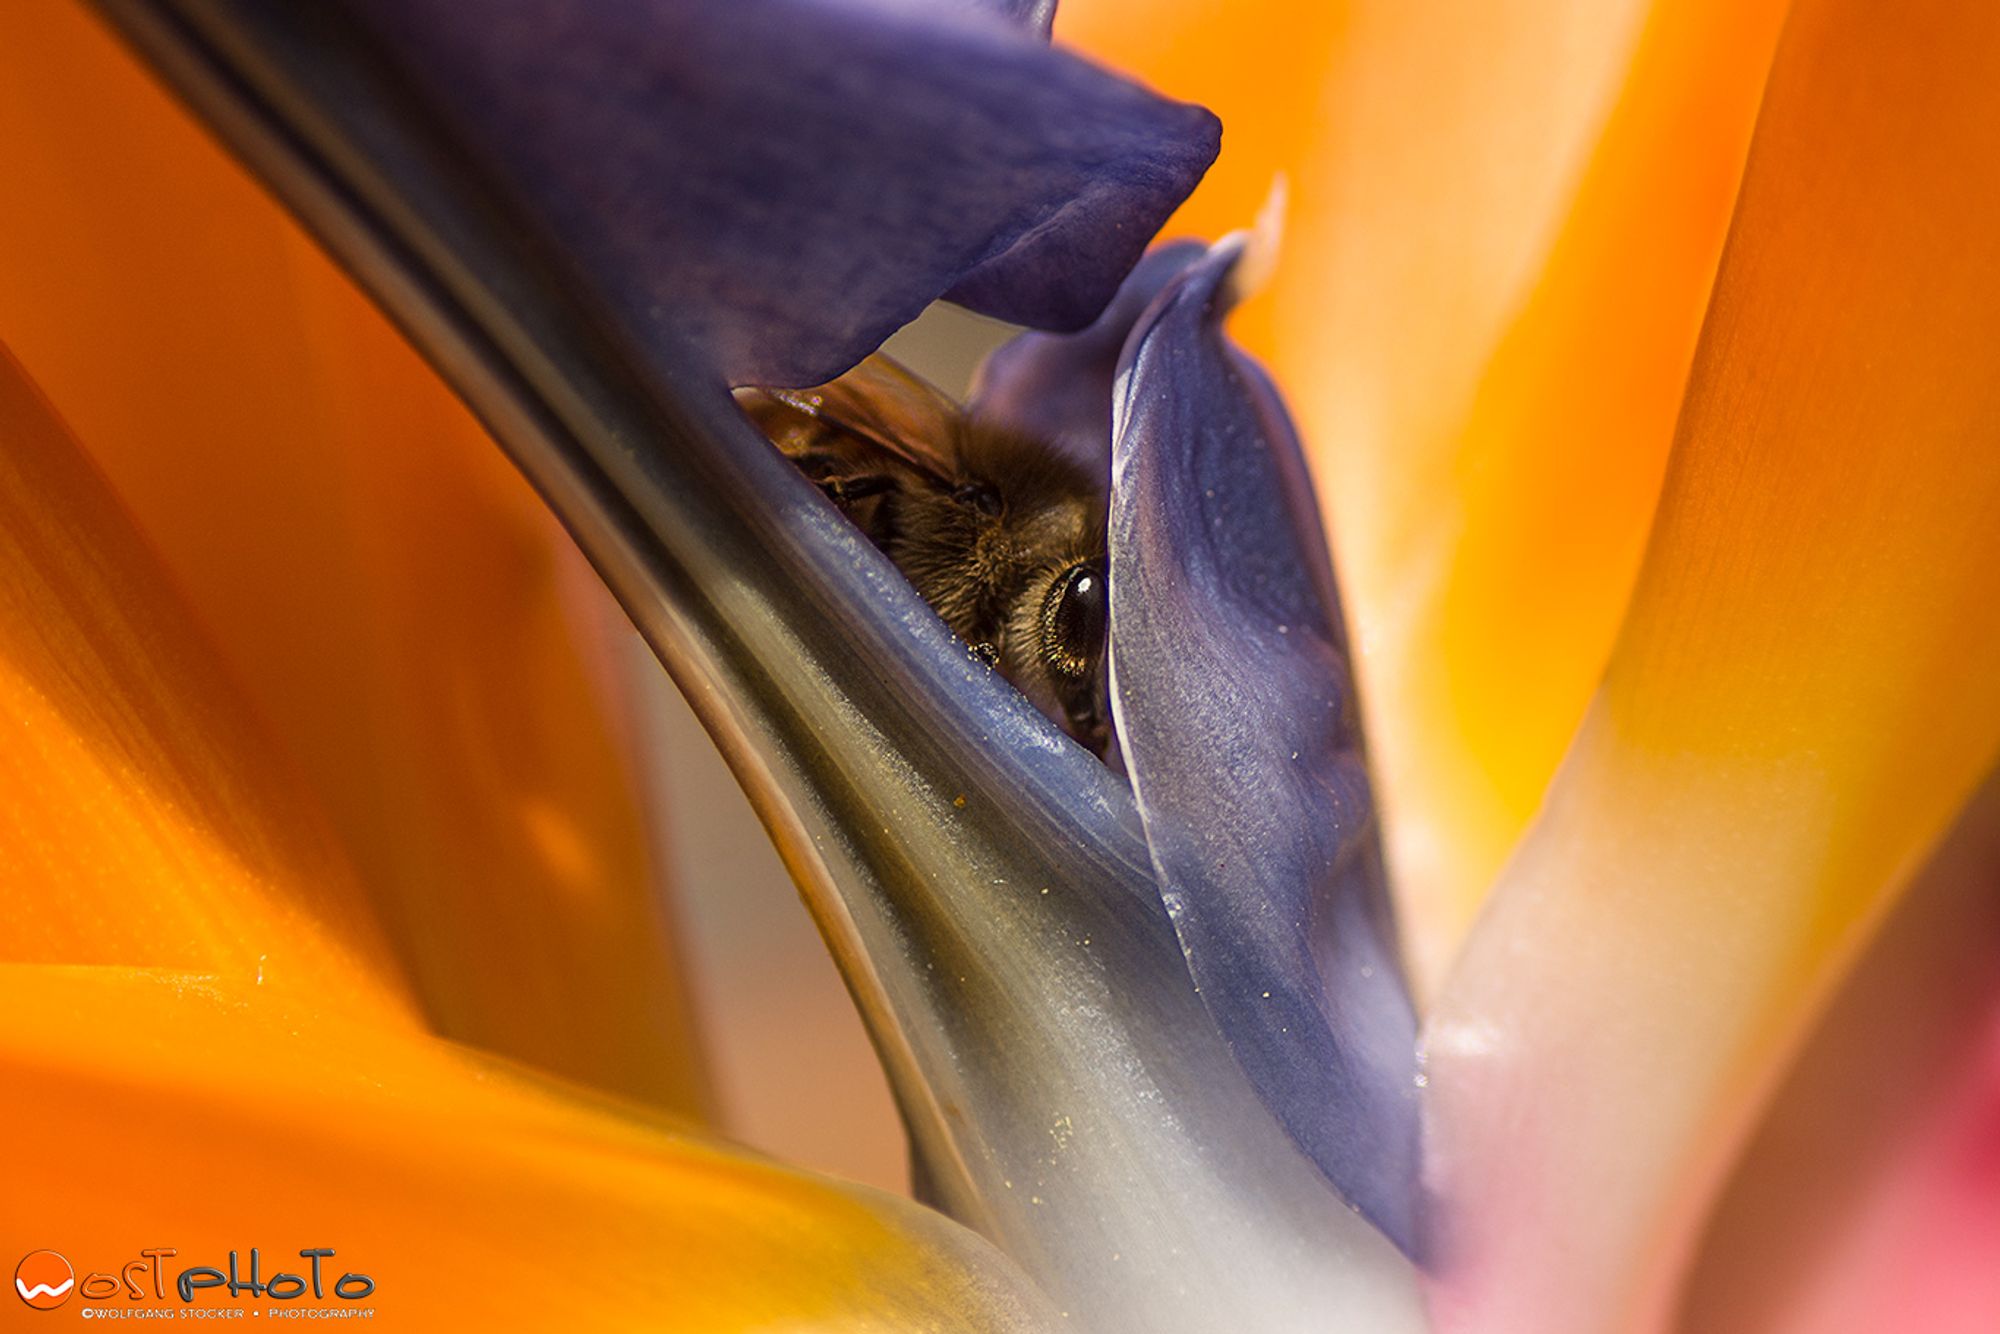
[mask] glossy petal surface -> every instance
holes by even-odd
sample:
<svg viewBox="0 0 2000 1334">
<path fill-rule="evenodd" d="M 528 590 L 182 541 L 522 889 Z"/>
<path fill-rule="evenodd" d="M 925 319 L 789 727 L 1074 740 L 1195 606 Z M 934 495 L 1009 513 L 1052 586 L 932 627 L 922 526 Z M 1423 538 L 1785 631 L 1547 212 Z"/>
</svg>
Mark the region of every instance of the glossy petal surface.
<svg viewBox="0 0 2000 1334">
<path fill-rule="evenodd" d="M 1936 0 L 1890 10 L 1849 0 L 1813 0 L 1794 9 L 1761 119 L 1644 572 L 1603 689 L 1533 833 L 1512 864 L 1449 987 L 1430 1038 L 1436 1180 L 1451 1209 L 1441 1305 L 1447 1330 L 1595 1334 L 1661 1328 L 1697 1225 L 1783 1060 L 1894 894 L 1993 763 L 2000 740 L 2000 622 L 1990 615 L 2000 571 L 2000 404 L 1991 352 L 2000 336 L 2000 239 L 1987 221 L 2000 200 L 2000 13 Z"/>
<path fill-rule="evenodd" d="M 1162 892 L 1202 1000 L 1272 1113 L 1348 1199 L 1406 1248 L 1418 1241 L 1414 1018 L 1397 957 L 1344 628 L 1305 465 L 1289 421 L 1262 372 L 1227 344 L 1220 330 L 1242 241 L 1224 241 L 1168 285 L 1132 333 L 1119 376 L 1111 517 L 1111 674 L 1117 726 Z"/>
<path fill-rule="evenodd" d="M 716 399 L 698 436 L 648 462 L 658 480 L 634 491 L 672 506 L 677 521 L 659 526 L 661 582 L 725 590 L 738 618 L 725 625 L 699 601 L 700 634 L 731 647 L 702 663 L 702 678 L 726 685 L 732 713 L 710 722 L 774 820 L 781 848 L 857 995 L 902 1104 L 929 1199 L 1002 1245 L 1084 1329 L 1196 1334 L 1233 1326 L 1302 1334 L 1336 1323 L 1381 1334 L 1423 1328 L 1410 1264 L 1330 1187 L 1274 1120 L 1200 1002 L 1158 891 L 1130 790 L 963 649 L 877 552 L 773 451 L 747 449 L 728 432 L 751 430 L 731 403 Z M 663 621 L 675 604 L 636 603 L 673 654 Z M 711 476 L 706 493 L 682 479 Z"/>
<path fill-rule="evenodd" d="M 462 5 L 442 0 L 350 0 L 410 79 L 454 122 L 470 151 L 500 174 L 578 269 L 599 283 L 630 330 L 657 348 L 697 345 L 732 384 L 816 384 L 846 370 L 940 294 L 1014 323 L 1078 329 L 1096 317 L 1160 224 L 1198 180 L 1216 153 L 1220 128 L 1208 112 L 1161 99 L 990 15 L 893 0 L 744 0 L 731 4 L 524 0 L 487 22 L 464 23 Z"/>
<path fill-rule="evenodd" d="M 1188 241 L 1167 243 L 1148 253 L 1133 270 L 1112 302 L 1089 328 L 1072 334 L 1024 332 L 996 349 L 982 364 L 966 406 L 968 414 L 1052 443 L 1108 479 L 1110 472 L 1113 388 L 1121 354 L 1133 326 L 1167 282 L 1205 251 L 1201 243 Z"/>
<path fill-rule="evenodd" d="M 363 893 L 357 915 L 378 922 L 427 1019 L 446 1035 L 694 1116 L 706 1108 L 702 1076 L 614 705 L 608 703 L 577 608 L 610 603 L 540 502 L 464 407 L 332 261 L 80 4 L 0 5 L 0 250 L 0 328 L 135 518 L 235 683 L 267 721 L 331 824 Z"/>
</svg>

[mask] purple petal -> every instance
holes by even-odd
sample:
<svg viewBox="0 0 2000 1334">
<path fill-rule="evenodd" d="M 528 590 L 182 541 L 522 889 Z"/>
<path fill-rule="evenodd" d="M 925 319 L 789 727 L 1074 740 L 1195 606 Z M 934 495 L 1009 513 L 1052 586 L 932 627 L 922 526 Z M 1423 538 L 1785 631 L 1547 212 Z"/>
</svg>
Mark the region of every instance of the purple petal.
<svg viewBox="0 0 2000 1334">
<path fill-rule="evenodd" d="M 971 8 L 996 15 L 1025 30 L 1046 39 L 1050 36 L 1057 7 L 1057 0 L 959 0 Z"/>
<path fill-rule="evenodd" d="M 975 307 L 1017 322 L 1074 329 L 1098 314 L 1159 225 L 1199 179 L 1217 150 L 1220 127 L 1205 109 L 1169 102 L 1039 40 L 992 9 L 1034 20 L 1039 7 L 1002 0 L 948 7 L 886 0 L 349 0 L 412 88 L 431 99 L 480 164 L 538 215 L 580 276 L 614 297 L 617 315 L 654 350 L 699 346 L 732 384 L 811 385 L 846 370 L 939 295 L 953 289 Z"/>
<path fill-rule="evenodd" d="M 1345 634 L 1308 475 L 1292 426 L 1268 378 L 1222 337 L 1227 278 L 1243 246 L 1227 240 L 1175 278 L 1138 324 L 1124 352 L 1117 406 L 1110 536 L 1111 662 L 1115 716 L 1151 852 L 1173 921 L 1204 1002 L 1268 1107 L 1344 1196 L 1408 1251 L 1416 1245 L 1418 1196 L 1414 1018 L 1395 943 Z"/>
<path fill-rule="evenodd" d="M 1176 241 L 1154 248 L 1129 274 L 1114 300 L 1088 328 L 1074 334 L 1022 333 L 995 350 L 981 366 L 967 406 L 970 415 L 1050 442 L 1108 479 L 1110 473 L 1112 392 L 1120 355 L 1133 326 L 1167 282 L 1203 254 L 1206 247 L 1195 241 Z"/>
</svg>

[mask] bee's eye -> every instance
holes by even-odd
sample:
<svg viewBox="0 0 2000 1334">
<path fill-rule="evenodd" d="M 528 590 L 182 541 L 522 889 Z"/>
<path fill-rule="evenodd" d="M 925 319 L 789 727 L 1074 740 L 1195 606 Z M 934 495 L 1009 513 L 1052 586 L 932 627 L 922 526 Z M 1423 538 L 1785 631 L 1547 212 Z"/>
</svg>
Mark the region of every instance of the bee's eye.
<svg viewBox="0 0 2000 1334">
<path fill-rule="evenodd" d="M 953 500 L 977 510 L 980 514 L 990 517 L 999 515 L 1003 507 L 1001 496 L 996 488 L 987 483 L 973 482 L 958 486 L 953 492 Z"/>
<path fill-rule="evenodd" d="M 1073 679 L 1091 676 L 1103 647 L 1108 617 L 1108 588 L 1103 572 L 1093 564 L 1085 563 L 1070 568 L 1052 587 L 1043 607 L 1042 634 L 1045 658 L 1054 670 Z"/>
</svg>

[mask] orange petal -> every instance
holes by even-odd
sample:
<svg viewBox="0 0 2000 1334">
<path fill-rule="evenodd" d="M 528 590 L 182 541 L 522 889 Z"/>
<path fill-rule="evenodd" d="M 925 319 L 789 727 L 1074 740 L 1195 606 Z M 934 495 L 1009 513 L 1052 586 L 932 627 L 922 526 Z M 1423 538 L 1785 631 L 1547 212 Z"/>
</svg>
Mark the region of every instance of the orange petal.
<svg viewBox="0 0 2000 1334">
<path fill-rule="evenodd" d="M 1861 0 L 1812 0 L 1795 9 L 1772 80 L 1643 573 L 1601 693 L 1537 825 L 1501 883 L 1445 993 L 1431 1043 L 1436 1162 L 1456 1250 L 1442 1293 L 1446 1329 L 1589 1334 L 1658 1328 L 1701 1217 L 1783 1059 L 1894 893 L 2000 753 L 2000 618 L 2000 399 L 1991 359 L 2000 334 L 2000 81 L 2000 10 L 1948 0 L 1884 7 Z"/>
<path fill-rule="evenodd" d="M 444 1032 L 582 1079 L 693 1111 L 705 1101 L 673 956 L 619 739 L 570 627 L 565 603 L 604 597 L 533 495 L 459 403 L 298 228 L 152 82 L 79 3 L 0 5 L 0 255 L 0 330 L 71 422 L 190 598 L 228 664 L 317 788 L 434 1023 Z"/>
<path fill-rule="evenodd" d="M 773 1329 L 999 1331 L 1045 1328 L 1037 1296 L 987 1244 L 931 1212 L 884 1195 L 817 1181 L 708 1148 L 662 1121 L 431 1038 L 302 1014 L 271 995 L 192 975 L 109 968 L 0 967 L 0 1079 L 25 1095 L 0 1106 L 12 1237 L 22 1246 L 59 1250 L 76 1271 L 116 1274 L 144 1248 L 172 1248 L 165 1299 L 152 1296 L 150 1271 L 136 1274 L 142 1297 L 116 1296 L 117 1307 L 161 1311 L 181 1306 L 171 1280 L 189 1266 L 226 1267 L 234 1249 L 244 1276 L 256 1246 L 265 1280 L 277 1271 L 309 1276 L 301 1248 L 330 1248 L 325 1284 L 347 1271 L 369 1275 L 376 1290 L 362 1301 L 295 1299 L 296 1308 L 372 1309 L 394 1329 L 741 1331 Z M 268 1309 L 271 1299 L 197 1291 L 200 1306 Z"/>
<path fill-rule="evenodd" d="M 1182 217 L 1205 228 L 1245 225 L 1276 170 L 1293 186 L 1285 249 L 1266 308 L 1246 307 L 1239 332 L 1274 368 L 1315 451 L 1356 636 L 1393 861 L 1420 976 L 1433 982 L 1539 799 L 1595 688 L 1630 592 L 1784 0 L 1466 6 L 1446 0 L 1359 0 L 1358 4 L 1155 5 L 1133 0 L 1064 0 L 1058 34 L 1217 109 L 1226 126 L 1222 161 Z"/>
<path fill-rule="evenodd" d="M 261 733 L 180 599 L 104 483 L 5 349 L 0 345 L 0 923 L 0 961 L 121 964 L 203 970 L 292 990 L 334 1008 L 364 1008 L 393 1023 L 408 1006 L 393 958 L 310 790 Z"/>
<path fill-rule="evenodd" d="M 1893 914 L 1829 1010 L 1751 1141 L 1704 1236 L 1677 1326 L 1688 1334 L 1865 1334 L 1897 1328 L 1939 1334 L 2000 1329 L 2000 1168 L 2000 885 L 2000 780 L 1990 780 Z"/>
</svg>

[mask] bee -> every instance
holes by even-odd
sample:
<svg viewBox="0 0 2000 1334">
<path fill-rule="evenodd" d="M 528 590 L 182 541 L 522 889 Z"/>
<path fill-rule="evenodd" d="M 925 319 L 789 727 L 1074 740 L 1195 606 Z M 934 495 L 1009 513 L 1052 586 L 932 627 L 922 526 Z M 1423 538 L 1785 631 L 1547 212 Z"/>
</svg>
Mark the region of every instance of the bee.
<svg viewBox="0 0 2000 1334">
<path fill-rule="evenodd" d="M 969 418 L 950 398 L 880 353 L 834 381 L 811 389 L 739 389 L 736 400 L 762 432 L 892 561 L 954 632 L 1075 740 L 1103 758 L 1111 739 L 1103 673 L 1108 614 L 1106 569 L 1107 481 L 1045 442 Z"/>
</svg>

